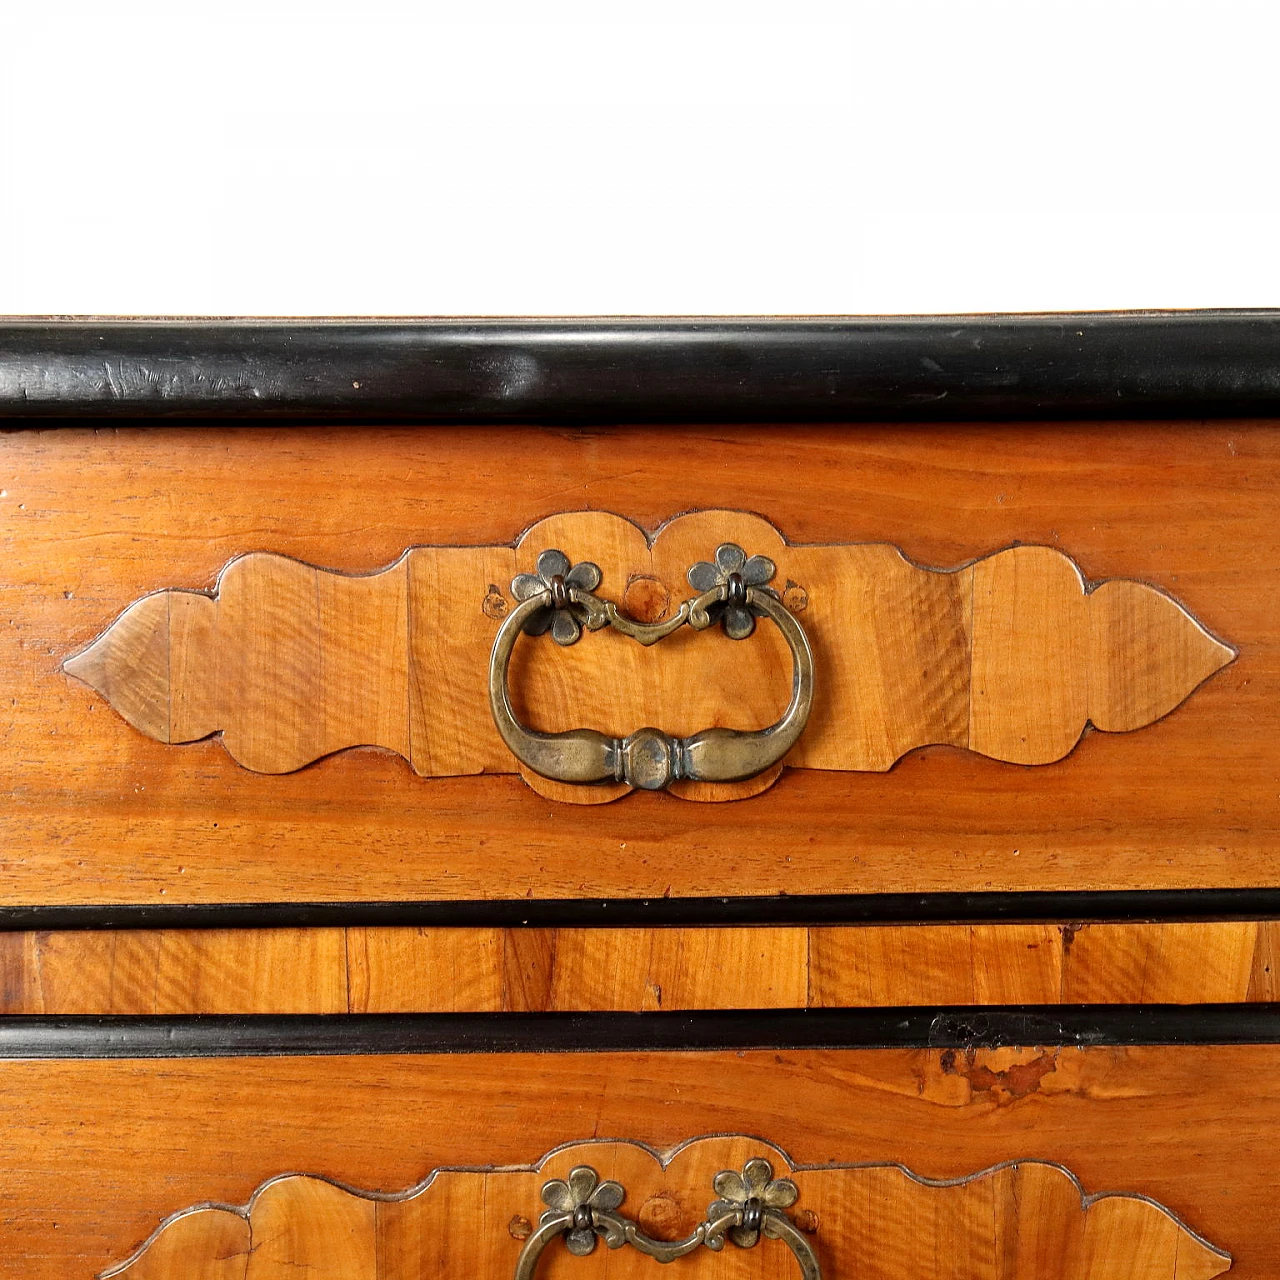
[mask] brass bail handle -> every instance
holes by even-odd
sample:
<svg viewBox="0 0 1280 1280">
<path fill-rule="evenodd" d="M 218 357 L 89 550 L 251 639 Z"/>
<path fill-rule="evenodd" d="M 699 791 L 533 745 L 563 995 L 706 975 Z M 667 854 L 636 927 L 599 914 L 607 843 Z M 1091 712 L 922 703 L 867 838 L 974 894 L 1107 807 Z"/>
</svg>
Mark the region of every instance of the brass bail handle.
<svg viewBox="0 0 1280 1280">
<path fill-rule="evenodd" d="M 648 1237 L 634 1221 L 616 1212 L 625 1198 L 625 1190 L 618 1182 L 601 1182 L 595 1169 L 585 1165 L 574 1168 L 566 1180 L 551 1180 L 542 1187 L 542 1200 L 550 1207 L 524 1245 L 516 1264 L 514 1280 L 534 1280 L 538 1260 L 549 1243 L 562 1236 L 570 1253 L 581 1257 L 593 1251 L 599 1238 L 612 1250 L 628 1245 L 659 1262 L 667 1264 L 704 1246 L 718 1252 L 728 1240 L 741 1248 L 754 1248 L 762 1236 L 784 1242 L 798 1261 L 802 1280 L 822 1280 L 816 1252 L 785 1212 L 799 1197 L 797 1186 L 789 1179 L 773 1179 L 771 1163 L 759 1157 L 748 1160 L 741 1173 L 728 1169 L 717 1174 L 713 1184 L 720 1198 L 710 1205 L 706 1217 L 685 1240 L 666 1242 Z"/>
<path fill-rule="evenodd" d="M 776 572 L 773 562 L 760 554 L 748 558 L 741 548 L 728 542 L 717 549 L 714 562 L 700 562 L 690 569 L 687 578 L 699 595 L 684 601 L 670 619 L 655 623 L 639 623 L 593 593 L 602 578 L 598 566 L 586 561 L 573 566 L 562 552 L 552 549 L 539 555 L 537 574 L 518 574 L 511 586 L 518 604 L 504 620 L 495 639 L 489 667 L 489 703 L 499 733 L 514 756 L 535 773 L 557 781 L 580 784 L 620 781 L 645 790 L 659 790 L 680 779 L 711 782 L 734 782 L 751 778 L 781 760 L 797 741 L 807 722 L 813 699 L 814 661 L 805 631 L 775 593 L 766 586 Z M 681 739 L 647 726 L 621 739 L 587 728 L 551 733 L 536 732 L 522 723 L 513 711 L 508 688 L 508 668 L 520 632 L 537 635 L 549 631 L 560 645 L 574 644 L 584 628 L 593 632 L 609 626 L 647 646 L 687 625 L 700 632 L 719 622 L 731 639 L 745 639 L 754 629 L 756 617 L 767 617 L 783 634 L 794 660 L 790 702 L 778 722 L 758 731 L 710 728 Z"/>
</svg>

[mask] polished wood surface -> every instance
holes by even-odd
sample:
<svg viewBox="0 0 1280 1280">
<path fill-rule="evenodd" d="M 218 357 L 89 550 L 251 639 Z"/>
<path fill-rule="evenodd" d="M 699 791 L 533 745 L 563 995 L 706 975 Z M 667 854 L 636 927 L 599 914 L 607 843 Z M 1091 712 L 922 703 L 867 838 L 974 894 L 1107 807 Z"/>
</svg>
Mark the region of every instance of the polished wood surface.
<svg viewBox="0 0 1280 1280">
<path fill-rule="evenodd" d="M 1271 423 L 1133 424 L 872 427 L 574 429 L 25 431 L 0 437 L 6 560 L 0 687 L 8 713 L 0 741 L 0 902 L 181 902 L 562 897 L 1280 885 L 1280 742 L 1273 711 L 1280 702 L 1280 519 L 1280 429 Z M 1165 590 L 1241 654 L 1176 711 L 1134 737 L 1090 732 L 1066 759 L 1030 770 L 943 745 L 912 752 L 887 774 L 789 770 L 764 796 L 694 811 L 667 795 L 637 795 L 620 805 L 574 808 L 535 795 L 514 776 L 420 780 L 396 756 L 370 748 L 338 754 L 292 774 L 268 777 L 241 769 L 215 741 L 168 747 L 131 730 L 60 667 L 136 599 L 176 583 L 207 591 L 232 555 L 262 548 L 348 573 L 371 573 L 423 541 L 499 545 L 553 510 L 618 510 L 650 529 L 682 511 L 713 506 L 763 512 L 792 543 L 886 542 L 921 564 L 960 565 L 1018 542 L 1062 548 L 1090 581 L 1131 578 Z M 1103 688 L 1099 704 L 1122 718 L 1130 695 Z"/>
<path fill-rule="evenodd" d="M 0 1014 L 86 1014 L 518 1012 L 1010 1004 L 1224 1003 L 1280 1000 L 1280 922 L 1213 923 L 665 929 L 428 929 L 398 928 L 0 933 Z"/>
<path fill-rule="evenodd" d="M 162 742 L 187 743 L 216 733 L 236 762 L 261 773 L 287 773 L 342 749 L 371 744 L 407 757 L 420 776 L 514 772 L 519 764 L 502 742 L 488 710 L 489 657 L 499 623 L 514 605 L 509 584 L 552 546 L 604 570 L 598 594 L 651 623 L 667 619 L 694 593 L 684 576 L 726 540 L 774 562 L 776 587 L 802 622 L 819 661 L 813 721 L 786 761 L 798 769 L 886 771 L 909 750 L 941 742 L 1015 764 L 1048 764 L 1069 754 L 1088 725 L 1127 732 L 1159 720 L 1235 656 L 1167 596 L 1142 583 L 1110 580 L 1088 591 L 1075 563 L 1052 547 L 1015 546 L 950 572 L 913 566 L 891 545 L 789 547 L 764 519 L 732 511 L 702 511 L 675 518 L 653 539 L 621 516 L 581 511 L 538 521 L 513 548 L 414 548 L 373 576 L 353 577 L 263 552 L 235 558 L 220 574 L 215 596 L 168 589 L 134 603 L 64 669 L 101 695 L 137 729 Z M 646 723 L 683 738 L 713 726 L 756 731 L 780 718 L 793 662 L 782 638 L 766 623 L 748 643 L 681 629 L 650 650 L 610 630 L 569 647 L 529 643 L 508 682 L 521 720 L 549 733 L 591 727 L 621 739 Z M 628 787 L 545 787 L 528 772 L 529 784 L 559 800 L 592 803 Z M 733 799 L 762 789 L 750 784 L 704 785 L 691 793 L 698 799 Z"/>
<path fill-rule="evenodd" d="M 1140 1275 L 1155 1280 L 1207 1280 L 1228 1270 L 1232 1261 L 1152 1201 L 1120 1194 L 1091 1198 L 1062 1167 L 1029 1160 L 942 1182 L 923 1180 L 897 1164 L 793 1170 L 783 1153 L 753 1137 L 717 1136 L 696 1139 L 665 1157 L 634 1144 L 611 1141 L 572 1144 L 531 1169 L 439 1171 L 400 1197 L 373 1200 L 352 1189 L 302 1175 L 285 1176 L 258 1188 L 248 1206 L 198 1209 L 165 1225 L 131 1261 L 107 1274 L 134 1280 L 186 1280 L 238 1262 L 237 1280 L 287 1280 L 303 1268 L 315 1280 L 399 1280 L 413 1276 L 469 1276 L 479 1280 L 508 1280 L 543 1205 L 540 1188 L 582 1164 L 626 1189 L 621 1213 L 654 1239 L 685 1239 L 704 1218 L 718 1173 L 764 1158 L 777 1178 L 790 1178 L 800 1193 L 790 1217 L 807 1237 L 826 1277 L 858 1276 L 886 1280 L 1081 1280 Z M 798 1266 L 783 1244 L 763 1239 L 746 1251 L 729 1242 L 718 1255 L 702 1248 L 678 1261 L 680 1272 L 703 1277 L 794 1277 Z M 556 1239 L 539 1256 L 539 1277 L 643 1277 L 656 1265 L 631 1247 L 610 1255 L 599 1239 L 587 1262 L 576 1259 Z"/>
<path fill-rule="evenodd" d="M 1235 1259 L 1231 1275 L 1260 1280 L 1280 1272 L 1280 1221 L 1274 1211 L 1280 1107 L 1277 1047 L 1232 1047 L 608 1054 L 0 1063 L 0 1103 L 6 1116 L 6 1176 L 0 1183 L 0 1236 L 7 1258 L 22 1258 L 22 1280 L 75 1280 L 127 1260 L 166 1217 L 201 1202 L 242 1205 L 265 1180 L 289 1172 L 329 1178 L 367 1192 L 400 1193 L 442 1166 L 525 1166 L 566 1141 L 622 1135 L 664 1150 L 701 1133 L 745 1133 L 781 1146 L 798 1165 L 902 1163 L 924 1178 L 958 1179 L 1009 1160 L 1045 1160 L 1065 1165 L 1089 1194 L 1116 1192 L 1150 1197 Z M 508 1226 L 516 1213 L 530 1219 L 537 1205 L 527 1193 L 491 1212 L 486 1225 L 515 1253 Z M 875 1215 L 856 1204 L 845 1212 L 818 1210 L 818 1241 Z M 577 1274 L 600 1274 L 601 1260 L 579 1263 Z"/>
</svg>

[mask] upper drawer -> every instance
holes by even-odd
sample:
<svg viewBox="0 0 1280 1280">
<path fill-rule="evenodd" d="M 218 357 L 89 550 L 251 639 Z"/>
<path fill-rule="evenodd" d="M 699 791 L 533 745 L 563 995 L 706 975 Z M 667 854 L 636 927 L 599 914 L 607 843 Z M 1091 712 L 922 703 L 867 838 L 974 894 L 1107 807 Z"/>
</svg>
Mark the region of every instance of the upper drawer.
<svg viewBox="0 0 1280 1280">
<path fill-rule="evenodd" d="M 5 905 L 391 902 L 1180 889 L 1279 886 L 1280 695 L 1280 421 L 1222 415 L 1266 400 L 1272 320 L 1234 318 L 1115 327 L 1093 320 L 1045 333 L 1011 324 L 773 329 L 706 352 L 693 329 L 652 357 L 641 331 L 602 350 L 571 330 L 561 366 L 545 333 L 512 395 L 524 425 L 468 421 L 501 413 L 483 353 L 430 348 L 431 328 L 295 333 L 299 358 L 255 329 L 130 331 L 143 354 L 108 351 L 95 374 L 91 340 L 121 344 L 117 330 L 20 330 L 4 335 L 0 402 L 76 414 L 129 411 L 123 423 L 16 429 L 0 437 L 5 554 L 0 692 L 11 712 L 0 746 Z M 1164 417 L 1097 421 L 1106 390 L 1142 394 Z M 899 409 L 913 421 L 817 421 L 823 394 L 847 418 Z M 763 425 L 719 422 L 755 386 Z M 950 413 L 987 412 L 990 421 L 922 421 L 927 394 Z M 159 425 L 171 409 L 243 420 Z M 552 634 L 518 637 L 516 611 Z M 367 388 L 375 407 L 361 423 L 349 419 Z M 954 357 L 970 390 L 945 386 Z M 696 739 L 708 727 L 756 737 Z M 1036 420 L 1052 408 L 1093 419 Z M 1172 417 L 1209 404 L 1216 418 Z M 543 739 L 582 727 L 597 737 Z M 301 421 L 262 426 L 279 410 Z M 499 353 L 509 383 L 515 348 Z"/>
</svg>

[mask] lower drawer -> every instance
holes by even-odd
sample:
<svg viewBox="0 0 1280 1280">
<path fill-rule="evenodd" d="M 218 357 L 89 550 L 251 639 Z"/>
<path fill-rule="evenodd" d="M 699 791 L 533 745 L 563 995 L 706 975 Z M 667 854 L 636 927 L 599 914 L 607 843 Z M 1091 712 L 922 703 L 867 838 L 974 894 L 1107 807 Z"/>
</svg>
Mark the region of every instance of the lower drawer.
<svg viewBox="0 0 1280 1280">
<path fill-rule="evenodd" d="M 0 1067 L 7 1170 L 0 1184 L 0 1244 L 16 1275 L 41 1280 L 121 1272 L 132 1280 L 374 1280 L 439 1275 L 508 1280 L 522 1260 L 540 1278 L 651 1275 L 661 1244 L 695 1234 L 717 1196 L 732 1203 L 747 1161 L 760 1156 L 799 1190 L 798 1200 L 746 1178 L 791 1224 L 821 1275 L 949 1280 L 1066 1277 L 1262 1277 L 1280 1274 L 1280 1223 L 1273 1206 L 1280 1165 L 1280 1045 L 1223 1045 L 663 1052 L 407 1054 L 6 1061 Z M 543 1185 L 583 1165 L 626 1190 L 617 1215 L 637 1224 L 633 1242 L 575 1257 L 557 1228 L 537 1253 Z M 754 1248 L 693 1246 L 674 1274 L 741 1277 L 807 1275 L 799 1246 L 768 1238 Z M 577 1175 L 578 1202 L 591 1206 L 589 1177 Z M 608 1211 L 618 1198 L 598 1193 L 593 1212 Z M 573 1192 L 552 1188 L 553 1214 Z"/>
</svg>

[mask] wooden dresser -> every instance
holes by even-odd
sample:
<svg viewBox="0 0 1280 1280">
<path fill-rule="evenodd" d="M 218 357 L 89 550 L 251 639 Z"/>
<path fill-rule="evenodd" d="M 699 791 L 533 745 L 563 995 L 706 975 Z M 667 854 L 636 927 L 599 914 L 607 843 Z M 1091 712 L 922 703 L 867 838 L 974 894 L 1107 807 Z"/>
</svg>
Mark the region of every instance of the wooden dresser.
<svg viewBox="0 0 1280 1280">
<path fill-rule="evenodd" d="M 0 1085 L 6 1174 L 0 1186 L 0 1270 L 21 1280 L 418 1280 L 631 1280 L 670 1262 L 676 1276 L 910 1280 L 1264 1280 L 1280 1270 L 1280 441 L 1280 312 L 825 321 L 329 322 L 8 322 L 0 326 L 0 791 Z"/>
</svg>

